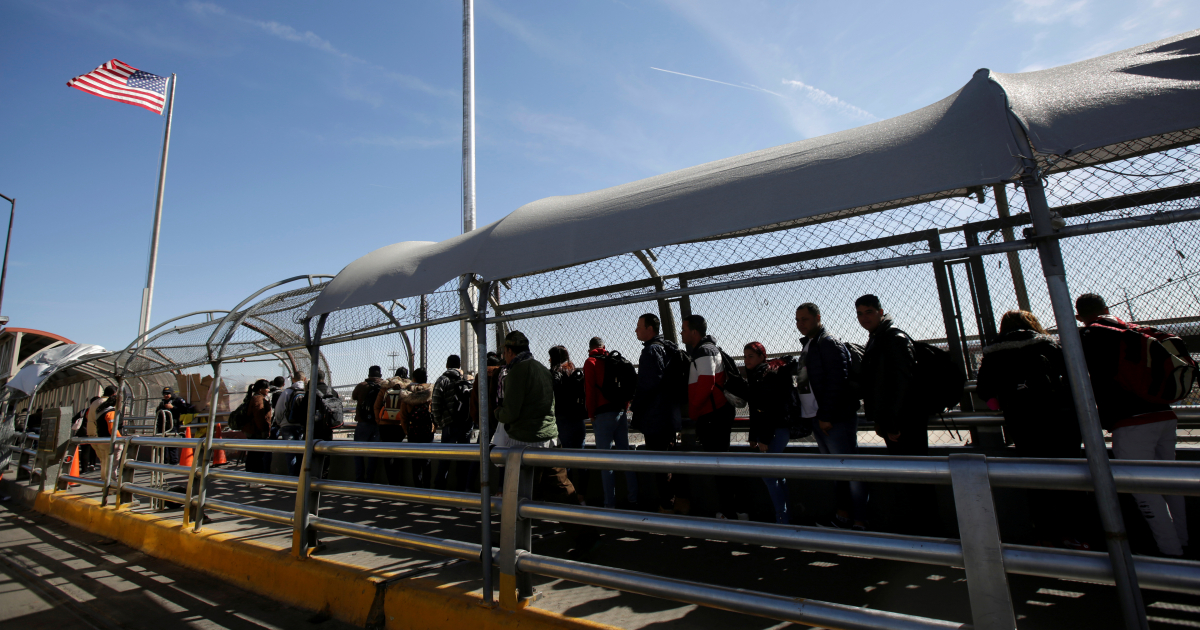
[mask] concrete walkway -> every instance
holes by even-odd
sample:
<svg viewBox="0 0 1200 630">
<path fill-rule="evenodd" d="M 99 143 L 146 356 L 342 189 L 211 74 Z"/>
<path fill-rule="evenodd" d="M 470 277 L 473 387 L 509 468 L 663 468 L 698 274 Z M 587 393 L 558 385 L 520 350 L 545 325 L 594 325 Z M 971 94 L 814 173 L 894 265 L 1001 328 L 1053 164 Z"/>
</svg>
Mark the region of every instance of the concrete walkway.
<svg viewBox="0 0 1200 630">
<path fill-rule="evenodd" d="M 74 528 L 35 511 L 8 502 L 0 505 L 0 627 L 29 630 L 64 630 L 78 628 L 146 630 L 163 630 L 188 627 L 200 630 L 275 630 L 304 627 L 325 630 L 348 630 L 353 627 L 308 611 L 291 608 L 246 591 L 229 588 L 228 584 Z"/>
</svg>

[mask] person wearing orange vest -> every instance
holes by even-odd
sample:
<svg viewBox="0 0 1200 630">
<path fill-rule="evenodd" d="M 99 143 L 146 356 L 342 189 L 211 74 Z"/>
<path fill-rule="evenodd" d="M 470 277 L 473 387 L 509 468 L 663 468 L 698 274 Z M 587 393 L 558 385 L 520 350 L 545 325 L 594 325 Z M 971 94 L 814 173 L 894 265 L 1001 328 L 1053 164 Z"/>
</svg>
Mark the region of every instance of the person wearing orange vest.
<svg viewBox="0 0 1200 630">
<path fill-rule="evenodd" d="M 110 385 L 105 388 L 103 396 L 93 402 L 88 408 L 85 419 L 89 437 L 109 438 L 113 436 L 120 437 L 119 427 L 115 425 L 116 410 L 120 402 L 116 387 Z M 113 482 L 117 481 L 115 464 L 119 461 L 124 445 L 119 442 L 114 445 L 109 443 L 97 443 L 92 445 L 101 461 L 101 481 L 108 479 Z"/>
</svg>

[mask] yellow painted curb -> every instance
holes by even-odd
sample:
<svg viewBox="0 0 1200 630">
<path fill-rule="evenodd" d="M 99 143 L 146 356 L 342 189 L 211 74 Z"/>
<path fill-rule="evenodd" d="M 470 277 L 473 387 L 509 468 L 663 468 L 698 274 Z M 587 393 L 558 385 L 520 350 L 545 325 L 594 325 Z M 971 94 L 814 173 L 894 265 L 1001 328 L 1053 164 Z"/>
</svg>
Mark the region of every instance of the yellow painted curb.
<svg viewBox="0 0 1200 630">
<path fill-rule="evenodd" d="M 615 627 L 532 608 L 515 611 L 484 608 L 480 597 L 454 586 L 434 587 L 423 581 L 383 584 L 387 575 L 317 557 L 299 561 L 287 551 L 238 538 L 234 535 L 202 529 L 199 533 L 184 530 L 178 518 L 131 512 L 100 506 L 98 501 L 68 494 L 38 493 L 34 506 L 37 510 L 92 533 L 112 539 L 151 555 L 210 575 L 294 607 L 325 612 L 337 620 L 363 627 L 374 609 L 376 620 L 389 629 L 472 628 L 483 630 L 519 628 L 523 630 L 611 630 Z M 383 597 L 381 608 L 376 596 Z"/>
</svg>

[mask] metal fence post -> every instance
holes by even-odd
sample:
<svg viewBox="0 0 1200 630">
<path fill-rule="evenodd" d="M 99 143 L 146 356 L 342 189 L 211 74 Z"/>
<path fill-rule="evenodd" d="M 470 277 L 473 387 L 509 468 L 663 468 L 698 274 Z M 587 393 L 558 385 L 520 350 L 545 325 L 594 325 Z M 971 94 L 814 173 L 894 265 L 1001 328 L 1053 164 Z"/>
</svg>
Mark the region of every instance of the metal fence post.
<svg viewBox="0 0 1200 630">
<path fill-rule="evenodd" d="M 520 501 L 531 499 L 534 473 L 533 468 L 521 466 L 525 447 L 511 448 L 506 452 L 503 501 L 501 512 L 501 543 L 499 556 L 500 572 L 500 606 L 508 610 L 518 610 L 526 607 L 533 595 L 532 583 L 529 575 L 519 572 L 517 568 L 517 558 L 519 551 L 530 551 L 532 522 L 519 517 Z"/>
<path fill-rule="evenodd" d="M 985 343 L 985 339 L 994 339 L 997 333 L 995 317 L 982 256 L 971 256 L 970 261 L 970 276 L 981 336 L 981 348 Z M 964 229 L 966 244 L 972 248 L 980 245 L 977 231 Z"/>
<path fill-rule="evenodd" d="M 493 566 L 491 516 L 490 455 L 490 391 L 487 370 L 487 345 L 486 324 L 487 302 L 485 297 L 480 299 L 474 323 L 477 348 L 479 370 L 476 376 L 478 391 L 478 398 L 477 402 L 480 433 L 480 481 L 481 555 L 483 586 L 483 602 L 486 607 L 494 606 Z M 480 296 L 487 296 L 490 287 L 486 282 L 480 292 Z"/>
<path fill-rule="evenodd" d="M 1008 252 L 1007 255 L 1015 293 L 1019 308 L 1025 311 L 1031 311 L 1028 294 L 1018 252 Z M 1001 183 L 992 185 L 998 215 L 1000 219 L 1005 220 L 1009 219 L 1010 215 L 1005 184 Z M 1012 226 L 1006 224 L 1001 230 L 1003 242 L 1011 242 L 1015 240 Z"/>
<path fill-rule="evenodd" d="M 1118 498 L 1080 337 L 1074 317 L 1074 310 L 1067 284 L 1059 240 L 1055 237 L 1051 214 L 1039 173 L 1027 172 L 1021 179 L 1037 236 L 1042 268 L 1047 284 L 1068 373 L 1102 524 L 1104 529 L 1118 597 L 1127 630 L 1146 630 L 1148 625 Z"/>
<path fill-rule="evenodd" d="M 986 460 L 983 455 L 958 453 L 949 455 L 949 466 L 973 621 L 975 630 L 1015 630 L 1016 622 L 1004 565 L 1000 538 Z"/>
<path fill-rule="evenodd" d="M 198 533 L 204 521 L 204 504 L 206 497 L 206 484 L 209 467 L 211 462 L 212 444 L 214 437 L 220 389 L 220 377 L 222 364 L 219 360 L 212 363 L 213 371 L 213 379 L 210 389 L 210 401 L 207 429 L 203 444 L 202 455 L 203 459 L 197 464 L 200 469 L 196 497 L 196 516 L 193 531 Z M 195 465 L 197 455 L 194 455 L 193 461 Z M 190 510 L 190 505 L 185 507 L 185 511 Z"/>
<path fill-rule="evenodd" d="M 305 448 L 297 485 L 295 511 L 293 515 L 293 555 L 300 559 L 306 559 L 309 548 L 316 545 L 315 534 L 310 527 L 313 506 L 317 504 L 311 488 L 314 457 L 314 441 L 317 398 L 319 394 L 318 387 L 320 380 L 319 374 L 320 344 L 321 337 L 328 314 L 322 314 L 317 322 L 315 331 L 310 334 L 309 329 L 311 321 L 304 321 L 305 332 L 309 342 L 310 365 L 309 382 L 306 388 L 307 417 L 305 435 Z"/>
<path fill-rule="evenodd" d="M 955 309 L 944 262 L 935 262 L 933 265 L 934 275 L 946 333 L 948 350 L 952 353 L 960 356 L 965 372 L 970 373 L 966 368 L 969 361 L 959 335 L 955 317 Z M 928 241 L 930 252 L 942 252 L 940 238 L 935 232 Z"/>
</svg>

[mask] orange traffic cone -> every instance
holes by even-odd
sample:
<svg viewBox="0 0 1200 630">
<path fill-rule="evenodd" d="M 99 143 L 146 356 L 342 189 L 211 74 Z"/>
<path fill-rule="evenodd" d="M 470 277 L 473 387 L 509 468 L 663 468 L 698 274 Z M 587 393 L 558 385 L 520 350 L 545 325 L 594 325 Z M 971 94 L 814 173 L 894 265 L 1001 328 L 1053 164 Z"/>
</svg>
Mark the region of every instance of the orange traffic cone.
<svg viewBox="0 0 1200 630">
<path fill-rule="evenodd" d="M 80 477 L 79 450 L 78 445 L 75 449 L 71 459 L 71 463 L 69 471 L 69 476 L 76 477 Z M 78 483 L 68 482 L 67 487 L 80 485 Z"/>
<path fill-rule="evenodd" d="M 215 450 L 213 456 L 212 465 L 218 466 L 227 464 L 227 458 L 224 450 Z M 222 425 L 216 424 L 215 426 L 214 439 L 220 439 L 222 435 Z"/>
<path fill-rule="evenodd" d="M 190 467 L 193 462 L 193 448 L 182 448 L 180 451 L 180 459 L 179 463 L 181 466 Z M 185 428 L 185 437 L 191 439 L 191 432 L 190 428 Z"/>
</svg>

